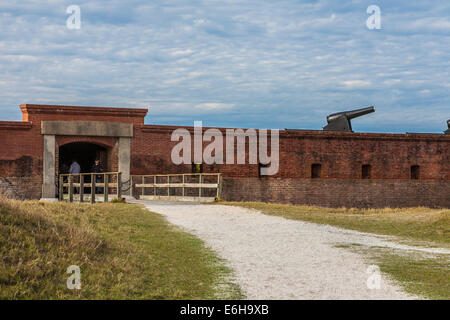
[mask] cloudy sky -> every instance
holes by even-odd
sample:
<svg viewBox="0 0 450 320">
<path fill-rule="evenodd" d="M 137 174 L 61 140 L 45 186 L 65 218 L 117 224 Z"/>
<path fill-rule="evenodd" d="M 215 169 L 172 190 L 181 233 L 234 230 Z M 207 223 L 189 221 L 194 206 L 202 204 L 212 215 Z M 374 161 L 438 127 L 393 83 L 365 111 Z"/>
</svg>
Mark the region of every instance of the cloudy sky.
<svg viewBox="0 0 450 320">
<path fill-rule="evenodd" d="M 164 0 L 104 0 L 29 0 L 13 1 L 0 0 L 0 120 L 21 120 L 19 104 L 26 103 L 149 108 L 146 123 L 192 125 L 194 120 L 202 120 L 205 126 L 320 129 L 326 124 L 326 115 L 338 111 L 374 105 L 377 112 L 353 121 L 354 131 L 385 132 L 441 132 L 446 128 L 445 121 L 450 118 L 450 1 L 364 0 L 278 0 L 274 1 L 258 0 Z M 381 8 L 381 30 L 368 30 L 366 22 L 370 15 L 366 11 L 371 4 Z M 68 5 L 78 5 L 81 10 L 81 28 L 76 30 L 67 29 Z"/>
</svg>

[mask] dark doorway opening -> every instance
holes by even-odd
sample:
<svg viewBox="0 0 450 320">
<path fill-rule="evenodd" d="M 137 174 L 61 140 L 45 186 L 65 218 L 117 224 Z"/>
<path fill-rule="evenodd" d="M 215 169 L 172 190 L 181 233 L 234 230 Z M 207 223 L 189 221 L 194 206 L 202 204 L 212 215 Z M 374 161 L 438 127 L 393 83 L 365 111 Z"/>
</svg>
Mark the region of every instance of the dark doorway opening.
<svg viewBox="0 0 450 320">
<path fill-rule="evenodd" d="M 101 146 L 95 144 L 83 142 L 75 142 L 64 145 L 59 148 L 59 173 L 68 173 L 69 168 L 73 160 L 76 159 L 81 168 L 81 172 L 84 173 L 91 172 L 91 168 L 95 160 L 99 159 L 102 164 L 105 171 L 107 171 L 108 166 L 107 159 L 107 149 Z"/>
</svg>

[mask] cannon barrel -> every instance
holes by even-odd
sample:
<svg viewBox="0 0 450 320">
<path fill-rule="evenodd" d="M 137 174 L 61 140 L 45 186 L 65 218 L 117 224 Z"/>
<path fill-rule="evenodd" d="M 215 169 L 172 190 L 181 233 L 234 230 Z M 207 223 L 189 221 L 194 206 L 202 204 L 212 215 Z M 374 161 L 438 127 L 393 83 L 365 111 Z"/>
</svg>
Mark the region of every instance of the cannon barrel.
<svg viewBox="0 0 450 320">
<path fill-rule="evenodd" d="M 327 117 L 327 122 L 329 123 L 334 120 L 338 119 L 340 117 L 345 116 L 348 120 L 365 115 L 370 113 L 375 112 L 375 108 L 373 106 L 349 111 L 340 112 L 332 114 Z"/>
<path fill-rule="evenodd" d="M 323 130 L 328 131 L 343 131 L 352 132 L 351 119 L 365 115 L 369 113 L 375 112 L 375 108 L 373 106 L 354 110 L 335 113 L 332 114 L 327 117 L 328 126 L 327 124 L 324 128 L 323 126 Z"/>
</svg>

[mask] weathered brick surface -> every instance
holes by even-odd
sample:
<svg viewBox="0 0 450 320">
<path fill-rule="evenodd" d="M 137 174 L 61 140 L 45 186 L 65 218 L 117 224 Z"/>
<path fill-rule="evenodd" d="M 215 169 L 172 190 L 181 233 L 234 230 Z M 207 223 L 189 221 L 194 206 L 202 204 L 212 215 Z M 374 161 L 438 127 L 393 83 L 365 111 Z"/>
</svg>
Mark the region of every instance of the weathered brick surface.
<svg viewBox="0 0 450 320">
<path fill-rule="evenodd" d="M 450 175 L 450 135 L 348 133 L 300 130 L 281 130 L 280 135 L 280 165 L 278 175 L 258 179 L 258 164 L 248 164 L 248 153 L 245 165 L 203 164 L 203 172 L 222 172 L 224 179 L 223 198 L 229 200 L 264 201 L 332 206 L 365 207 L 404 206 L 421 205 L 450 207 L 450 193 L 449 189 Z M 131 142 L 131 175 L 145 174 L 190 173 L 192 169 L 190 164 L 174 165 L 171 160 L 171 150 L 178 142 L 171 142 L 171 134 L 178 126 L 144 125 L 145 110 L 138 109 L 99 108 L 56 106 L 22 105 L 23 122 L 0 121 L 0 176 L 4 180 L 0 185 L 1 190 L 13 190 L 13 194 L 20 198 L 40 198 L 42 180 L 43 138 L 40 132 L 42 120 L 88 120 L 133 123 L 134 135 Z M 108 170 L 117 171 L 117 138 L 56 136 L 57 147 L 72 142 L 88 142 L 100 145 L 108 149 Z M 311 179 L 311 166 L 315 163 L 321 163 L 321 179 Z M 420 165 L 420 180 L 410 180 L 410 169 L 412 165 Z M 371 165 L 371 180 L 362 179 L 362 165 Z M 193 134 L 193 127 L 185 127 Z M 204 142 L 205 147 L 210 142 Z"/>
<path fill-rule="evenodd" d="M 346 133 L 315 131 L 302 131 L 280 131 L 280 164 L 279 173 L 274 177 L 287 178 L 309 178 L 311 174 L 311 164 L 320 162 L 322 169 L 322 178 L 360 179 L 362 175 L 362 165 L 370 164 L 373 179 L 409 179 L 411 165 L 420 165 L 420 179 L 443 180 L 450 180 L 450 135 L 429 135 Z M 135 126 L 135 136 L 132 142 L 132 169 L 134 174 L 166 172 L 171 173 L 190 172 L 190 166 L 174 166 L 171 161 L 170 156 L 172 148 L 178 143 L 170 141 L 171 134 L 177 127 L 151 126 L 147 125 L 140 128 Z M 229 177 L 258 177 L 258 166 L 249 164 L 243 165 L 222 165 L 218 164 L 210 165 L 204 164 L 204 172 L 220 172 Z"/>
<path fill-rule="evenodd" d="M 349 207 L 372 208 L 395 207 L 411 207 L 418 206 L 450 208 L 450 181 L 434 180 L 420 180 L 416 181 L 395 179 L 369 180 L 335 179 L 284 179 L 280 178 L 268 179 L 246 178 L 224 178 L 221 198 L 228 201 L 257 201 L 305 205 L 312 205 L 330 207 Z"/>
<path fill-rule="evenodd" d="M 0 194 L 6 195 L 7 197 L 24 200 L 27 199 L 35 199 L 40 198 L 41 192 L 42 183 L 42 179 L 36 176 L 28 177 L 14 177 L 0 176 Z"/>
<path fill-rule="evenodd" d="M 24 104 L 20 106 L 23 116 L 23 121 L 37 124 L 44 120 L 51 121 L 78 120 L 116 122 L 120 122 L 138 124 L 144 124 L 144 118 L 147 113 L 146 109 L 114 108 L 84 107 L 76 106 L 64 106 L 46 105 Z"/>
<path fill-rule="evenodd" d="M 42 183 L 42 164 L 43 140 L 39 130 L 29 122 L 0 122 L 0 192 L 19 199 L 27 199 L 40 198 Z"/>
</svg>

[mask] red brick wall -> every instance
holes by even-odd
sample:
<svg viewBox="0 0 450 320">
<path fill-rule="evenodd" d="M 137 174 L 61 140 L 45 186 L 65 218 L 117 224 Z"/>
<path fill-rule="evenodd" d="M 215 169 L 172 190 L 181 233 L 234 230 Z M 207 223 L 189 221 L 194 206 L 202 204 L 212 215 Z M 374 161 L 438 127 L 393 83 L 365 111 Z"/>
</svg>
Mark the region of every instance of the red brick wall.
<svg viewBox="0 0 450 320">
<path fill-rule="evenodd" d="M 371 165 L 372 179 L 410 179 L 410 166 L 415 165 L 420 165 L 420 179 L 445 180 L 450 180 L 450 136 L 440 135 L 373 134 L 351 133 L 304 132 L 299 131 L 292 134 L 284 131 L 280 149 L 280 177 L 289 178 L 309 178 L 312 163 L 320 163 L 322 167 L 322 178 L 361 179 L 362 165 L 367 164 Z"/>
<path fill-rule="evenodd" d="M 41 195 L 42 180 L 36 176 L 29 177 L 5 176 L 0 176 L 0 194 L 6 195 L 7 197 L 24 200 L 27 199 L 39 199 Z"/>
<path fill-rule="evenodd" d="M 60 147 L 66 144 L 77 142 L 83 142 L 95 144 L 107 148 L 112 148 L 117 144 L 118 140 L 117 138 L 113 137 L 101 137 L 79 136 L 57 136 L 56 139 L 57 146 Z"/>
<path fill-rule="evenodd" d="M 77 120 L 114 122 L 131 123 L 139 125 L 144 124 L 144 118 L 147 113 L 146 109 L 113 108 L 88 107 L 72 106 L 39 105 L 30 104 L 24 104 L 20 106 L 23 116 L 23 121 L 27 122 L 31 122 L 40 126 L 40 121 L 46 120 L 51 121 Z"/>
<path fill-rule="evenodd" d="M 23 199 L 39 198 L 41 194 L 42 180 L 42 164 L 43 140 L 39 129 L 29 123 L 13 122 L 0 122 L 0 193 L 4 193 L 12 197 Z"/>
<path fill-rule="evenodd" d="M 222 199 L 233 201 L 260 201 L 340 207 L 404 207 L 413 206 L 450 207 L 450 136 L 440 135 L 418 135 L 343 133 L 316 131 L 280 131 L 280 169 L 276 176 L 258 178 L 258 165 L 203 165 L 204 172 L 222 172 L 224 177 Z M 178 127 L 144 126 L 135 128 L 135 137 L 132 143 L 132 174 L 181 173 L 191 172 L 191 166 L 187 165 L 174 166 L 170 158 L 172 148 L 179 142 L 170 142 L 171 133 Z M 312 163 L 320 163 L 322 168 L 322 179 L 311 179 L 311 167 Z M 410 165 L 420 165 L 420 180 L 410 180 Z M 363 164 L 371 164 L 371 179 L 361 179 Z"/>
<path fill-rule="evenodd" d="M 379 179 L 362 180 L 358 179 L 296 179 L 266 178 L 262 179 L 254 178 L 224 178 L 222 189 L 221 198 L 228 201 L 257 201 L 330 207 L 348 207 L 371 208 L 398 207 L 413 207 L 418 206 L 450 208 L 450 181 L 434 180 L 417 180 Z"/>
<path fill-rule="evenodd" d="M 419 135 L 343 133 L 316 131 L 298 131 L 292 132 L 280 131 L 280 162 L 278 174 L 271 178 L 293 178 L 298 179 L 311 177 L 311 164 L 320 163 L 322 170 L 322 178 L 335 179 L 362 179 L 362 165 L 371 164 L 371 179 L 409 179 L 411 165 L 420 165 L 420 178 L 428 180 L 450 180 L 450 135 Z M 185 172 L 190 172 L 191 168 L 187 165 L 176 166 L 171 163 L 171 149 L 179 142 L 170 142 L 171 133 L 178 127 L 147 126 L 135 127 L 132 143 L 132 174 L 178 173 Z M 243 165 L 209 165 L 203 164 L 204 172 L 221 172 L 226 177 L 258 177 L 258 165 L 247 164 Z"/>
<path fill-rule="evenodd" d="M 378 134 L 291 130 L 282 130 L 280 134 L 280 165 L 278 175 L 258 178 L 258 165 L 203 165 L 204 172 L 222 172 L 224 179 L 223 198 L 227 200 L 265 201 L 332 206 L 405 206 L 420 205 L 449 207 L 450 191 L 450 135 Z M 0 190 L 10 190 L 17 198 L 39 198 L 41 193 L 43 140 L 40 130 L 40 120 L 85 120 L 127 122 L 134 124 L 134 136 L 131 142 L 131 174 L 182 173 L 191 173 L 191 165 L 172 165 L 171 150 L 178 142 L 170 142 L 171 133 L 179 127 L 143 125 L 144 111 L 137 109 L 128 111 L 98 108 L 55 107 L 59 112 L 52 112 L 52 106 L 22 105 L 24 119 L 32 122 L 0 122 Z M 58 145 L 78 141 L 97 143 L 109 148 L 108 163 L 112 164 L 112 171 L 117 167 L 117 138 L 59 136 L 56 141 Z M 310 179 L 312 163 L 321 163 L 322 179 Z M 361 179 L 361 167 L 365 164 L 371 164 L 372 179 L 366 180 Z M 420 180 L 410 180 L 410 165 L 420 165 Z"/>
</svg>

